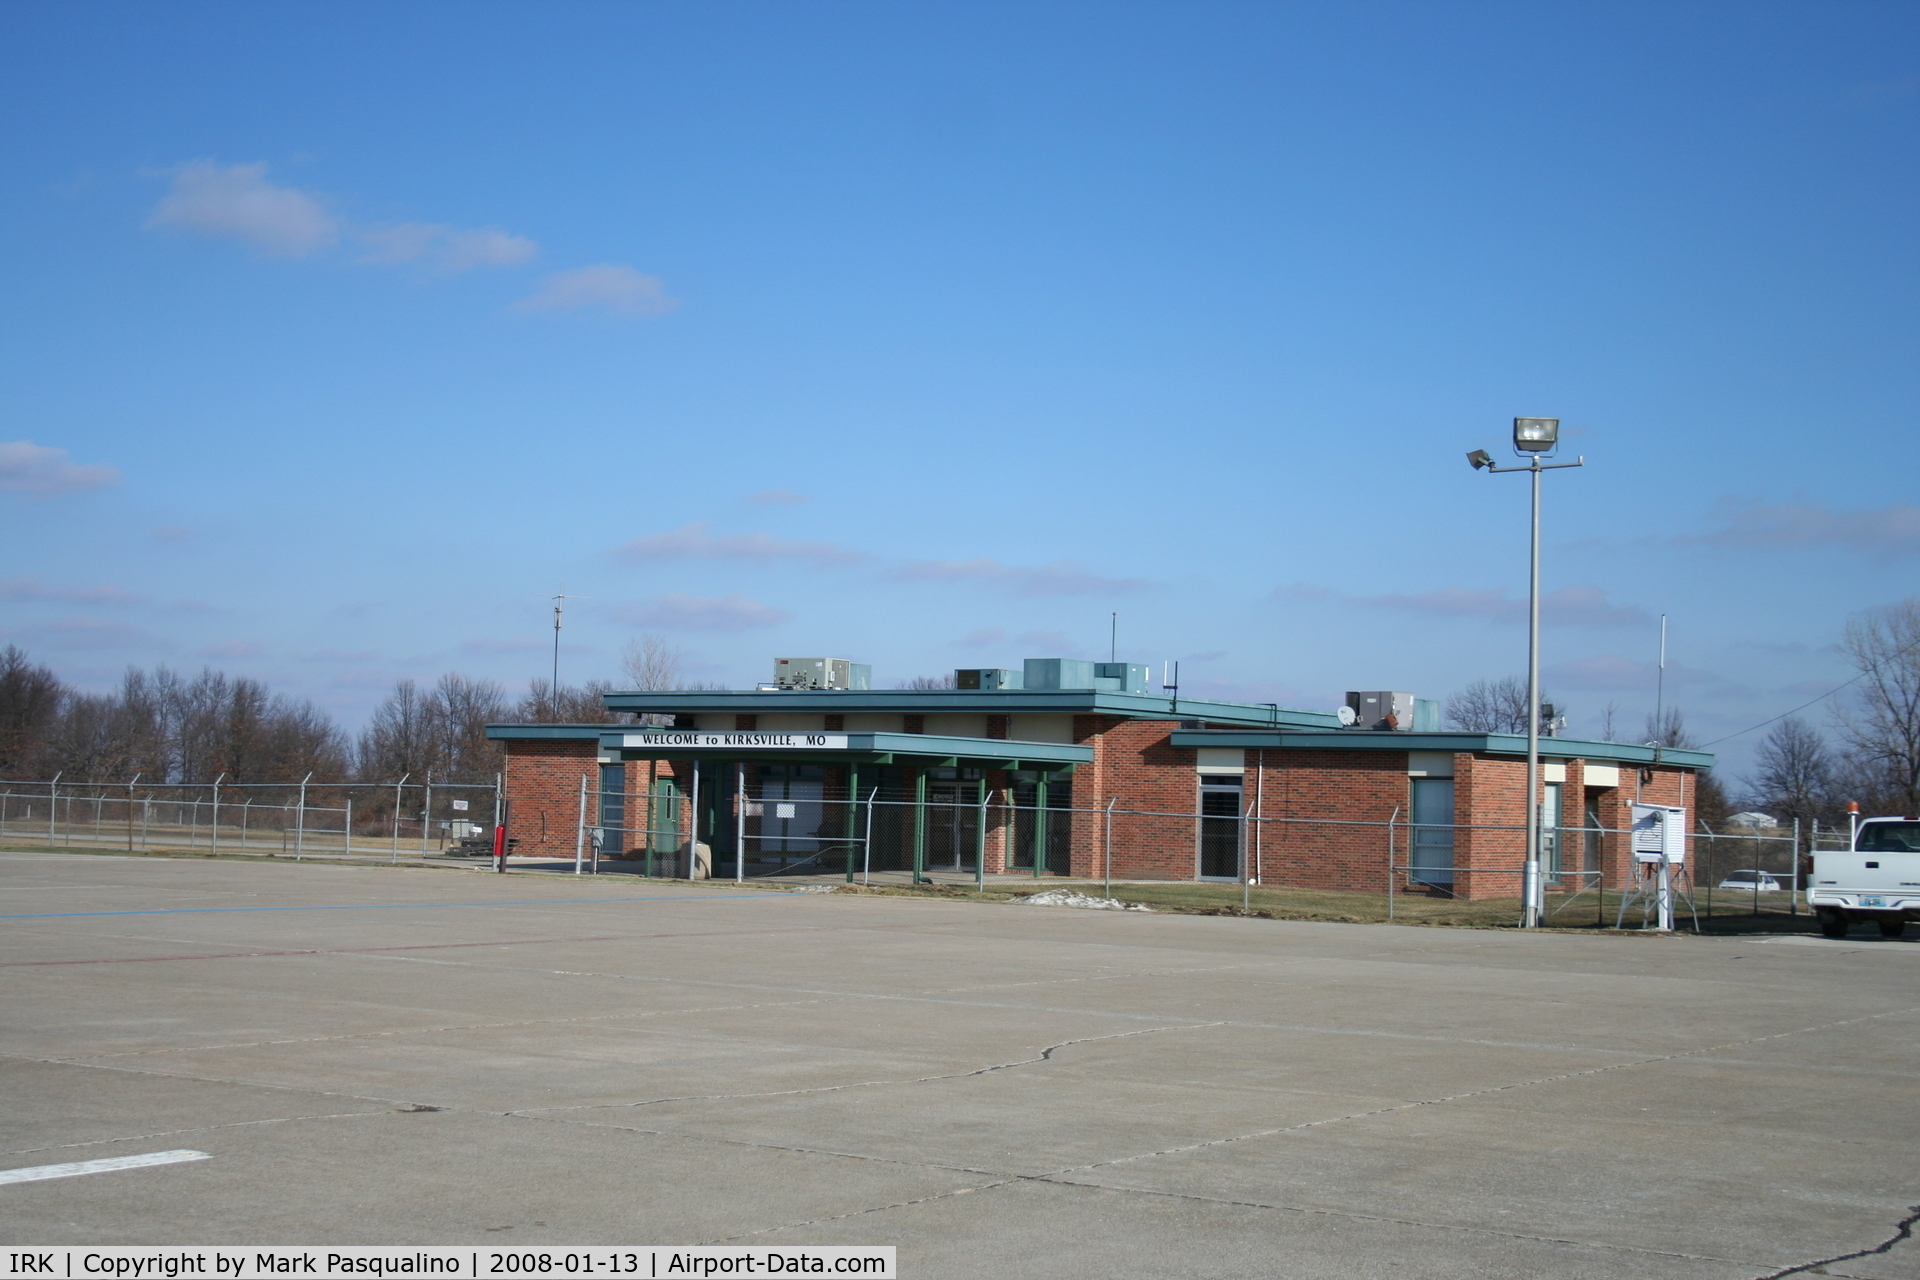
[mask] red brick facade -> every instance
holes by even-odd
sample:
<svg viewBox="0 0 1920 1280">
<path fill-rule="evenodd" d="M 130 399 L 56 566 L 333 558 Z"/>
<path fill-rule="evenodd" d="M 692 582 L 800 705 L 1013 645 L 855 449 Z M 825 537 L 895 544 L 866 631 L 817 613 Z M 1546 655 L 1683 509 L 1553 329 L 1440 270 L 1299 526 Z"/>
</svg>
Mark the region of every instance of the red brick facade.
<svg viewBox="0 0 1920 1280">
<path fill-rule="evenodd" d="M 1242 859 L 1246 872 L 1268 884 L 1327 890 L 1449 892 L 1413 882 L 1408 873 L 1412 792 L 1408 752 L 1367 747 L 1251 748 L 1228 759 L 1244 759 Z M 1191 880 L 1201 869 L 1201 774 L 1195 749 L 1171 745 L 1176 720 L 1139 720 L 1107 715 L 1075 715 L 1070 736 L 1094 755 L 1072 774 L 1071 812 L 1050 813 L 1046 821 L 1064 834 L 1068 875 L 1087 878 Z M 1610 785 L 1592 785 L 1584 760 L 1556 757 L 1543 772 L 1543 783 L 1563 778 L 1558 858 L 1560 876 L 1547 880 L 1550 893 L 1590 886 L 1595 871 L 1609 888 L 1625 884 L 1632 858 L 1623 835 L 1586 835 L 1589 799 L 1600 825 L 1617 832 L 1630 826 L 1629 806 L 1636 800 L 1693 807 L 1695 777 L 1687 768 L 1608 765 Z M 1519 895 L 1525 820 L 1523 758 L 1463 752 L 1452 754 L 1455 816 L 1451 894 L 1465 898 L 1511 898 Z M 596 792 L 600 773 L 596 740 L 510 740 L 505 778 L 518 856 L 571 860 L 579 824 L 579 779 Z M 987 768 L 980 777 L 990 797 L 984 859 L 989 875 L 1008 871 L 1013 829 L 1004 805 L 1017 784 L 1009 772 Z M 646 824 L 645 800 L 655 765 L 630 761 L 624 768 L 629 828 Z M 830 766 L 822 799 L 830 805 L 848 801 L 846 772 Z M 691 789 L 690 764 L 682 761 L 657 765 L 684 799 Z M 643 837 L 632 832 L 608 847 L 608 856 L 643 853 Z M 909 798 L 921 766 L 902 761 L 896 774 Z M 681 802 L 676 825 L 683 840 L 691 818 L 690 805 Z M 987 734 L 1004 738 L 1008 725 L 998 716 L 987 718 Z M 701 810 L 716 814 L 731 802 L 703 796 Z M 910 822 L 897 807 L 880 815 L 883 822 Z M 599 821 L 590 796 L 587 825 Z"/>
</svg>

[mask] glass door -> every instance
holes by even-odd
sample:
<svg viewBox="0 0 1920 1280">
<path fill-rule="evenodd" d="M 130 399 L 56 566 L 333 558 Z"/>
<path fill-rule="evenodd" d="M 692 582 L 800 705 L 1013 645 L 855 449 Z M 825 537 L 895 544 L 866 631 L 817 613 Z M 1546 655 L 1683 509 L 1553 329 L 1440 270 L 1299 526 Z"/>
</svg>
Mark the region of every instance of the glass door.
<svg viewBox="0 0 1920 1280">
<path fill-rule="evenodd" d="M 1201 811 L 1199 841 L 1199 877 L 1205 879 L 1238 879 L 1241 871 L 1241 858 L 1243 775 L 1205 774 L 1200 776 Z"/>
</svg>

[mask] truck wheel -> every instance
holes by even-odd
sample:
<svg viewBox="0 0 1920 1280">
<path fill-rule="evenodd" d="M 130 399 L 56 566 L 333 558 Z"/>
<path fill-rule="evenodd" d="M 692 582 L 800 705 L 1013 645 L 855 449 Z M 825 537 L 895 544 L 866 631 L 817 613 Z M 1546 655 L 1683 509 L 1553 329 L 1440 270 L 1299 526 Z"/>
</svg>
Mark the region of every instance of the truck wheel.
<svg viewBox="0 0 1920 1280">
<path fill-rule="evenodd" d="M 1881 917 L 1878 922 L 1881 935 L 1886 938 L 1899 938 L 1904 935 L 1907 923 L 1904 917 Z"/>
<path fill-rule="evenodd" d="M 1823 936 L 1829 938 L 1843 938 L 1847 935 L 1850 923 L 1843 913 L 1836 911 L 1821 911 L 1819 918 L 1820 930 Z"/>
</svg>

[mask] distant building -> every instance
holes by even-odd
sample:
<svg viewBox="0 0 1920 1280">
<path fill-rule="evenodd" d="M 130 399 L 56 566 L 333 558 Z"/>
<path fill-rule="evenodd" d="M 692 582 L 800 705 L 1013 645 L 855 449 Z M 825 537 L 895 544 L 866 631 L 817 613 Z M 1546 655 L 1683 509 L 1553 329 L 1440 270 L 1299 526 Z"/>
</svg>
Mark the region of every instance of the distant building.
<svg viewBox="0 0 1920 1280">
<path fill-rule="evenodd" d="M 1005 873 L 1126 879 L 1239 880 L 1335 889 L 1423 891 L 1475 898 L 1516 897 L 1525 818 L 1524 736 L 1439 731 L 1434 704 L 1399 693 L 1354 693 L 1337 713 L 1197 700 L 1153 688 L 1145 665 L 1030 658 L 1020 669 L 960 669 L 953 689 L 872 690 L 863 666 L 836 659 L 778 659 L 775 681 L 747 691 L 608 692 L 605 706 L 640 723 L 491 725 L 487 736 L 505 744 L 509 823 L 520 855 L 571 858 L 580 832 L 580 778 L 589 779 L 586 825 L 599 832 L 603 856 L 644 859 L 661 875 L 893 870 Z M 1623 884 L 1631 856 L 1622 839 L 1597 832 L 1627 829 L 1633 800 L 1692 807 L 1696 771 L 1713 763 L 1703 751 L 1544 738 L 1541 796 L 1547 872 L 1556 888 L 1578 888 L 1586 871 Z"/>
</svg>

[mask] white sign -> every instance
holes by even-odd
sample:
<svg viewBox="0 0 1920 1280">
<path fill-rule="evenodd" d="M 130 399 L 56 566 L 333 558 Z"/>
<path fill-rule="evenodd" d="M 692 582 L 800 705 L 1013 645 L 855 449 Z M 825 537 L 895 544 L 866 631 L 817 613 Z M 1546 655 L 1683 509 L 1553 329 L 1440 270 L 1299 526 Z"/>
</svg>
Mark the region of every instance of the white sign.
<svg viewBox="0 0 1920 1280">
<path fill-rule="evenodd" d="M 797 806 L 793 803 L 776 803 L 776 819 L 795 819 Z"/>
<path fill-rule="evenodd" d="M 845 734 L 751 731 L 718 732 L 687 730 L 669 730 L 657 732 L 624 734 L 622 740 L 623 749 L 646 750 L 726 749 L 756 751 L 767 750 L 847 750 L 849 738 Z"/>
<path fill-rule="evenodd" d="M 452 811 L 464 812 L 469 810 L 469 802 L 465 800 L 452 800 L 451 805 Z"/>
<path fill-rule="evenodd" d="M 1686 844 L 1686 811 L 1684 807 L 1636 803 L 1631 806 L 1632 847 L 1635 860 L 1642 863 L 1668 863 L 1675 866 L 1684 865 Z"/>
</svg>

